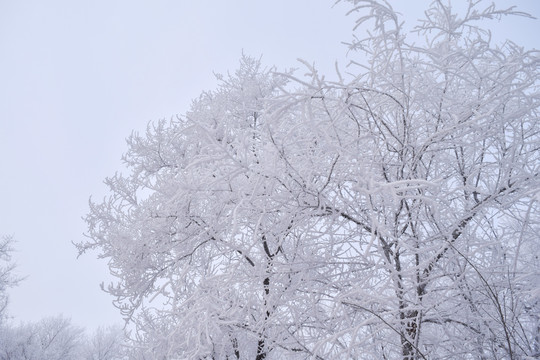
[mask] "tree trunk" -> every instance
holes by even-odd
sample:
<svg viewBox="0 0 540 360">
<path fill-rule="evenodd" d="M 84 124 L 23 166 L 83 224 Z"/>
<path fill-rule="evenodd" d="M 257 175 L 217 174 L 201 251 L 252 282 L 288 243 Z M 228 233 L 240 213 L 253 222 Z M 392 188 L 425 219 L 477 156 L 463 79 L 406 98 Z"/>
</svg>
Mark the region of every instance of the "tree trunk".
<svg viewBox="0 0 540 360">
<path fill-rule="evenodd" d="M 257 353 L 256 360 L 263 360 L 267 357 L 267 352 L 265 346 L 265 334 L 264 328 L 259 337 L 257 349 Z M 266 323 L 270 316 L 270 312 L 267 307 L 267 299 L 269 295 L 270 289 L 269 290 L 270 282 L 270 278 L 266 277 L 263 282 L 264 288 L 264 308 L 266 309 L 264 323 Z"/>
</svg>

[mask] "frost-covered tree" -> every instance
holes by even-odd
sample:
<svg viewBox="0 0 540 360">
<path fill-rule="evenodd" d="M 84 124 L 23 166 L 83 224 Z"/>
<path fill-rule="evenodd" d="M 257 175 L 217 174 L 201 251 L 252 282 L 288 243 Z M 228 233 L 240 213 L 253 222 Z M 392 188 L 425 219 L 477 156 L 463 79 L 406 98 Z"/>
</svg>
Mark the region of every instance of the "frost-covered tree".
<svg viewBox="0 0 540 360">
<path fill-rule="evenodd" d="M 112 326 L 110 327 L 100 327 L 91 335 L 87 339 L 86 344 L 81 352 L 82 352 L 82 359 L 87 360 L 119 360 L 130 359 L 127 355 L 127 348 L 124 346 L 126 341 L 125 340 L 124 332 L 122 328 L 118 326 Z"/>
<path fill-rule="evenodd" d="M 270 317 L 279 318 L 271 308 L 270 297 L 281 296 L 270 292 L 269 275 L 274 265 L 273 260 L 282 250 L 274 244 L 289 235 L 291 219 L 288 213 L 263 215 L 252 208 L 258 202 L 269 202 L 260 206 L 279 206 L 279 199 L 267 197 L 266 185 L 258 183 L 262 175 L 273 171 L 272 164 L 259 157 L 266 156 L 259 138 L 265 126 L 262 112 L 265 101 L 277 94 L 278 87 L 284 84 L 283 79 L 275 77 L 270 70 L 264 70 L 258 61 L 244 56 L 239 70 L 233 75 L 222 78 L 218 91 L 204 93 L 193 105 L 186 117 L 169 123 L 163 121 L 150 126 L 145 137 L 134 134 L 129 140 L 131 149 L 124 160 L 136 169 L 129 178 L 119 176 L 106 180 L 113 190 L 125 187 L 126 198 L 114 197 L 100 205 L 92 204 L 92 213 L 88 217 L 91 237 L 110 243 L 102 256 L 115 258 L 110 270 L 124 283 L 107 288 L 116 298 L 124 314 L 138 326 L 137 342 L 147 349 L 147 357 L 158 358 L 172 354 L 193 357 L 214 354 L 218 356 L 257 356 L 262 359 L 268 350 L 267 333 L 272 330 L 276 336 L 285 336 L 284 332 L 269 328 Z M 120 215 L 131 203 L 129 229 L 123 227 Z M 288 270 L 283 275 L 280 294 L 291 290 Z M 250 203 L 243 207 L 238 195 Z M 107 224 L 102 222 L 107 213 L 111 215 Z M 258 174 L 251 174 L 251 166 L 258 168 Z"/>
<path fill-rule="evenodd" d="M 8 302 L 8 297 L 7 290 L 18 283 L 20 279 L 16 277 L 13 273 L 15 265 L 11 260 L 11 254 L 13 250 L 12 246 L 13 244 L 13 238 L 10 236 L 3 236 L 0 240 L 0 326 L 5 319 Z"/>
<path fill-rule="evenodd" d="M 475 356 L 489 358 L 514 358 L 537 353 L 538 295 L 532 291 L 538 283 L 538 240 L 529 232 L 538 225 L 536 193 L 539 189 L 539 152 L 538 53 L 525 51 L 510 41 L 496 48 L 490 44 L 489 33 L 477 27 L 479 21 L 513 12 L 498 10 L 493 6 L 478 10 L 479 2 L 470 2 L 465 14 L 459 16 L 440 1 L 435 1 L 426 13 L 426 18 L 416 29 L 415 44 L 408 43 L 398 16 L 386 2 L 354 1 L 353 12 L 369 11 L 358 23 L 373 20 L 374 28 L 367 39 L 354 41 L 350 47 L 364 52 L 370 61 L 360 65 L 359 75 L 352 81 L 320 85 L 317 77 L 302 95 L 294 94 L 300 105 L 298 112 L 316 120 L 297 133 L 308 134 L 307 128 L 320 130 L 316 142 L 324 152 L 316 157 L 328 159 L 325 189 L 312 187 L 312 202 L 328 215 L 321 217 L 316 227 L 351 237 L 342 244 L 354 254 L 345 276 L 328 278 L 328 284 L 338 289 L 334 298 L 333 315 L 340 332 L 318 348 L 330 357 L 347 354 L 357 357 L 414 359 Z M 366 355 L 365 344 L 373 345 L 372 355 Z M 301 175 L 302 162 L 292 166 Z"/>
<path fill-rule="evenodd" d="M 70 320 L 59 316 L 57 317 L 46 318 L 34 323 L 22 324 L 18 326 L 9 326 L 5 325 L 0 328 L 0 360 L 74 360 L 83 359 L 81 355 L 81 351 L 84 339 L 83 334 L 83 330 L 71 324 Z"/>
<path fill-rule="evenodd" d="M 203 93 L 184 117 L 150 124 L 145 135 L 132 134 L 125 159 L 130 173 L 106 179 L 112 195 L 101 203 L 90 202 L 88 241 L 78 245 L 81 252 L 97 248 L 119 281 L 106 288 L 128 321 L 135 326 L 134 344 L 141 359 L 207 358 L 419 359 L 469 358 L 478 359 L 538 357 L 539 353 L 539 211 L 540 129 L 539 56 L 510 42 L 494 47 L 487 31 L 480 27 L 484 20 L 519 13 L 472 1 L 462 15 L 441 1 L 434 1 L 415 30 L 406 34 L 399 16 L 386 1 L 351 0 L 351 14 L 359 14 L 358 23 L 374 25 L 366 40 L 356 36 L 349 48 L 363 53 L 366 61 L 353 62 L 347 76 L 328 82 L 309 66 L 307 79 L 262 69 L 258 61 L 244 57 L 237 73 L 223 78 L 217 91 Z"/>
</svg>

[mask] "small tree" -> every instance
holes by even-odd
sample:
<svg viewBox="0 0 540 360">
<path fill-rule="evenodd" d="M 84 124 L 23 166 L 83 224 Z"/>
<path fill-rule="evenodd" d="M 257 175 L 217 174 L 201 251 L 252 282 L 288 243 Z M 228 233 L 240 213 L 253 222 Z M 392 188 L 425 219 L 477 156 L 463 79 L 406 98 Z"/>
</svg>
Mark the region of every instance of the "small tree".
<svg viewBox="0 0 540 360">
<path fill-rule="evenodd" d="M 100 327 L 92 334 L 87 339 L 86 344 L 82 353 L 82 358 L 85 360 L 121 360 L 128 359 L 127 354 L 127 348 L 124 346 L 126 341 L 122 327 L 116 326 L 112 326 L 110 327 Z"/>
<path fill-rule="evenodd" d="M 440 1 L 434 1 L 413 33 L 415 44 L 404 34 L 401 21 L 387 1 L 352 1 L 352 13 L 360 12 L 359 25 L 373 20 L 373 30 L 367 39 L 351 42 L 350 48 L 366 53 L 369 61 L 350 68 L 351 78 L 328 82 L 309 66 L 307 81 L 261 69 L 259 62 L 245 57 L 237 74 L 221 79 L 219 90 L 202 94 L 185 117 L 150 125 L 145 137 L 133 133 L 125 160 L 130 173 L 107 179 L 112 195 L 101 204 L 90 203 L 88 242 L 79 245 L 80 252 L 98 248 L 119 282 L 108 287 L 123 315 L 138 328 L 134 338 L 144 358 L 338 358 L 342 359 L 519 358 L 538 355 L 538 249 L 539 133 L 538 55 L 509 42 L 493 48 L 488 32 L 479 27 L 479 21 L 518 13 L 511 9 L 479 8 L 479 1 L 471 1 L 462 17 Z"/>
<path fill-rule="evenodd" d="M 15 267 L 15 264 L 11 262 L 11 253 L 13 250 L 12 246 L 13 242 L 13 238 L 9 236 L 3 236 L 0 240 L 0 327 L 5 319 L 8 302 L 8 297 L 7 290 L 18 283 L 20 279 L 13 275 L 13 271 Z"/>
</svg>

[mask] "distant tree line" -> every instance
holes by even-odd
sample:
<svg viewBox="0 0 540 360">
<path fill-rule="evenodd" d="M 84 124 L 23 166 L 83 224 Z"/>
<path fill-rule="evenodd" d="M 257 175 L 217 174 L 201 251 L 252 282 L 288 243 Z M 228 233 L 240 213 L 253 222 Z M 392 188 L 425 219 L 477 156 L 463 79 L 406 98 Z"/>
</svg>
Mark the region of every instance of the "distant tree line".
<svg viewBox="0 0 540 360">
<path fill-rule="evenodd" d="M 61 316 L 46 318 L 34 323 L 22 323 L 16 324 L 10 321 L 8 311 L 8 289 L 16 285 L 21 279 L 16 276 L 14 271 L 15 265 L 11 260 L 11 253 L 13 249 L 13 238 L 9 236 L 4 236 L 0 240 L 0 360 L 125 360 L 129 359 L 123 330 L 121 326 L 100 327 L 89 335 L 84 329 L 73 325 L 69 319 Z"/>
</svg>

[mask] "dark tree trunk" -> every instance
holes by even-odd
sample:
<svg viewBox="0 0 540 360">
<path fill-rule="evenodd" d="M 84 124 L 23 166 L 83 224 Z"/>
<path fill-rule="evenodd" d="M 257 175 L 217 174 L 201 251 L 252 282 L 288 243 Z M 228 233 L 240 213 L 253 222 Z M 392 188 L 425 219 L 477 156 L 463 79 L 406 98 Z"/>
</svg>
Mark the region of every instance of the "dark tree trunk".
<svg viewBox="0 0 540 360">
<path fill-rule="evenodd" d="M 267 357 L 267 352 L 265 348 L 265 345 L 264 330 L 258 341 L 257 353 L 256 360 L 263 360 Z M 266 277 L 263 282 L 264 288 L 264 307 L 266 308 L 265 317 L 265 324 L 268 319 L 269 319 L 270 315 L 270 311 L 267 308 L 267 300 L 270 290 L 269 288 L 270 284 L 270 278 Z"/>
</svg>

